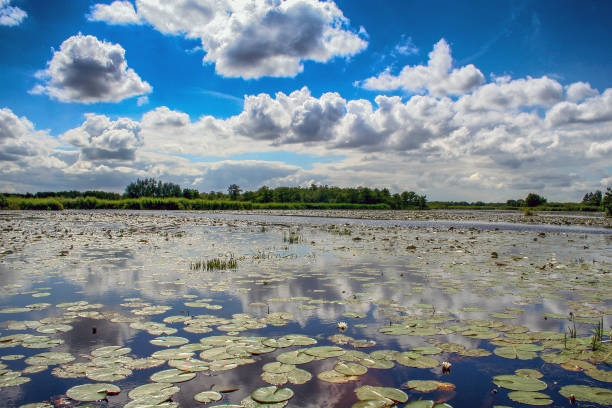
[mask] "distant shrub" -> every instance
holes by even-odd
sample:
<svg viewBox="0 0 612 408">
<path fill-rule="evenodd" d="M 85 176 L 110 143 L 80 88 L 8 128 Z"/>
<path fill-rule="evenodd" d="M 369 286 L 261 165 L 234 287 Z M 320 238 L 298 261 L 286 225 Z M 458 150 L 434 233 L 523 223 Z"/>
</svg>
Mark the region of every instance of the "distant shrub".
<svg viewBox="0 0 612 408">
<path fill-rule="evenodd" d="M 535 207 L 543 204 L 547 202 L 547 199 L 537 194 L 533 193 L 529 193 L 526 197 L 525 200 L 527 207 Z"/>
<path fill-rule="evenodd" d="M 602 200 L 602 205 L 607 216 L 612 216 L 612 188 L 608 187 L 606 192 Z"/>
</svg>

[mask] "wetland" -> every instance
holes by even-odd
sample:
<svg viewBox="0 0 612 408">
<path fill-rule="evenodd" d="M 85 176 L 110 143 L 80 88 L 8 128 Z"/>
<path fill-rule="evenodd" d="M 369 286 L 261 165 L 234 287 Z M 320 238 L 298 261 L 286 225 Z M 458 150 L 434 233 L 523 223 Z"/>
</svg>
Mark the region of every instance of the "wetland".
<svg viewBox="0 0 612 408">
<path fill-rule="evenodd" d="M 612 405 L 612 348 L 610 344 L 612 316 L 612 231 L 609 219 L 597 215 L 543 214 L 528 218 L 511 212 L 389 212 L 331 211 L 192 212 L 124 211 L 0 212 L 0 396 L 5 407 L 68 407 L 383 407 L 436 408 L 564 406 L 602 407 Z"/>
</svg>

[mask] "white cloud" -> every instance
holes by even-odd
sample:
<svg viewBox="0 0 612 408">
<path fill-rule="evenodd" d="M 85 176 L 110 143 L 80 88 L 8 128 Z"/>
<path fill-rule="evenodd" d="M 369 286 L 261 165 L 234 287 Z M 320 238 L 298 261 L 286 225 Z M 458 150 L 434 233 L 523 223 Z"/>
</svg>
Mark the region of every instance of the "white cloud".
<svg viewBox="0 0 612 408">
<path fill-rule="evenodd" d="M 580 102 L 586 98 L 598 95 L 599 92 L 595 89 L 593 89 L 589 83 L 581 82 L 576 82 L 566 87 L 567 99 L 572 102 Z"/>
<path fill-rule="evenodd" d="M 20 24 L 27 17 L 27 13 L 23 10 L 17 7 L 10 6 L 11 0 L 0 0 L 0 26 L 16 26 Z"/>
<path fill-rule="evenodd" d="M 70 144 L 80 149 L 81 156 L 84 160 L 91 161 L 111 162 L 116 161 L 134 161 L 136 151 L 143 143 L 142 138 L 140 135 L 140 124 L 124 117 L 113 121 L 104 115 L 86 114 L 86 121 L 79 127 L 68 131 L 61 136 L 62 141 Z"/>
<path fill-rule="evenodd" d="M 53 146 L 57 144 L 50 138 L 46 132 L 40 132 L 36 131 L 33 123 L 24 117 L 19 117 L 7 108 L 0 108 L 0 167 L 6 168 L 6 162 L 12 162 L 10 166 L 17 165 L 26 165 L 27 160 L 45 152 L 46 148 Z"/>
<path fill-rule="evenodd" d="M 98 40 L 95 36 L 78 34 L 69 38 L 62 43 L 59 51 L 55 51 L 52 58 L 47 64 L 48 68 L 37 75 L 44 80 L 44 84 L 36 86 L 31 92 L 35 93 L 46 94 L 52 98 L 65 102 L 80 102 L 84 103 L 107 102 L 117 102 L 130 97 L 149 93 L 153 90 L 150 85 L 139 77 L 133 69 L 127 67 L 125 51 L 120 45 Z"/>
<path fill-rule="evenodd" d="M 377 76 L 366 79 L 361 84 L 364 88 L 372 90 L 395 90 L 400 89 L 411 92 L 418 93 L 427 92 L 435 96 L 464 94 L 479 86 L 485 79 L 483 74 L 472 64 L 459 68 L 452 69 L 452 58 L 449 44 L 442 38 L 429 54 L 428 65 L 405 66 L 398 75 L 393 75 L 388 69 Z"/>
<path fill-rule="evenodd" d="M 180 35 L 193 39 L 199 39 L 205 52 L 204 62 L 215 64 L 216 73 L 230 77 L 255 78 L 264 76 L 283 77 L 293 77 L 303 71 L 303 60 L 326 62 L 335 57 L 349 57 L 366 48 L 368 42 L 349 29 L 349 22 L 333 1 L 306 0 L 258 1 L 224 0 L 212 2 L 201 0 L 178 0 L 170 2 L 159 0 L 136 0 L 137 12 L 133 16 L 127 2 L 116 2 L 110 5 L 95 5 L 93 10 L 100 13 L 92 13 L 92 18 L 112 24 L 125 23 L 130 19 L 147 22 L 163 34 Z"/>
<path fill-rule="evenodd" d="M 403 40 L 394 47 L 394 52 L 398 54 L 404 55 L 406 56 L 415 55 L 419 53 L 419 49 L 414 43 L 411 37 L 401 39 Z"/>
<path fill-rule="evenodd" d="M 112 24 L 116 24 L 120 25 L 125 24 L 142 24 L 142 22 L 136 13 L 136 11 L 133 5 L 130 1 L 125 1 L 117 0 L 110 4 L 95 4 L 91 9 L 90 15 L 88 16 L 88 20 L 93 21 L 103 21 Z"/>
<path fill-rule="evenodd" d="M 565 101 L 559 103 L 552 107 L 546 114 L 547 123 L 552 126 L 558 126 L 576 124 L 594 124 L 612 121 L 612 89 L 607 89 L 602 95 L 597 94 L 585 100 L 581 103 L 577 103 Z"/>
</svg>

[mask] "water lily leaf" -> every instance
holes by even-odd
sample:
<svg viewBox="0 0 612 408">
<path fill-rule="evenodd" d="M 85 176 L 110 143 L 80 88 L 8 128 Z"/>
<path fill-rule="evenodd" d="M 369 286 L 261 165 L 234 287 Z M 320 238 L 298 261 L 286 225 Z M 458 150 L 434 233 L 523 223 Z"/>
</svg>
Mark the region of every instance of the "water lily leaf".
<svg viewBox="0 0 612 408">
<path fill-rule="evenodd" d="M 150 339 L 150 343 L 157 346 L 166 347 L 174 347 L 183 345 L 189 343 L 189 340 L 183 337 L 169 336 L 165 336 L 163 337 L 158 337 L 151 340 Z"/>
<path fill-rule="evenodd" d="M 338 372 L 334 370 L 327 371 L 323 371 L 318 374 L 317 378 L 323 381 L 333 383 L 346 383 L 351 381 L 355 381 L 359 379 L 359 376 L 348 376 Z"/>
<path fill-rule="evenodd" d="M 209 363 L 198 359 L 188 358 L 190 359 L 171 360 L 167 361 L 169 366 L 180 370 L 192 372 L 198 372 L 205 371 L 209 369 Z"/>
<path fill-rule="evenodd" d="M 176 369 L 169 369 L 155 373 L 150 377 L 151 381 L 157 382 L 168 383 L 176 383 L 188 381 L 192 379 L 196 376 L 196 373 L 188 372 L 182 370 Z"/>
<path fill-rule="evenodd" d="M 612 405 L 612 390 L 603 388 L 586 386 L 587 385 L 572 385 L 561 387 L 560 394 L 567 398 L 572 394 L 580 401 L 591 402 L 606 406 Z"/>
<path fill-rule="evenodd" d="M 295 369 L 285 374 L 287 377 L 288 382 L 298 385 L 300 384 L 304 384 L 312 379 L 312 374 L 306 370 L 295 368 Z"/>
<path fill-rule="evenodd" d="M 41 402 L 37 403 L 31 403 L 19 406 L 19 408 L 55 408 L 53 407 L 55 406 L 48 402 Z"/>
<path fill-rule="evenodd" d="M 275 358 L 282 363 L 287 364 L 303 364 L 310 363 L 315 357 L 300 350 L 295 351 L 290 351 L 280 354 Z"/>
<path fill-rule="evenodd" d="M 68 353 L 58 352 L 44 352 L 30 357 L 25 360 L 26 363 L 30 365 L 44 365 L 48 366 L 53 365 L 64 364 L 75 360 L 75 357 Z"/>
<path fill-rule="evenodd" d="M 519 369 L 515 371 L 515 375 L 526 377 L 537 379 L 542 378 L 544 375 L 540 372 L 538 370 L 532 369 Z"/>
<path fill-rule="evenodd" d="M 521 391 L 513 391 L 508 394 L 508 397 L 513 401 L 525 404 L 531 405 L 542 406 L 549 405 L 553 402 L 548 395 L 541 393 L 537 392 Z"/>
<path fill-rule="evenodd" d="M 434 358 L 430 357 L 423 356 L 417 353 L 411 352 L 403 352 L 397 357 L 396 361 L 400 364 L 411 367 L 418 368 L 434 368 L 440 365 L 439 361 Z"/>
<path fill-rule="evenodd" d="M 359 364 L 353 363 L 348 363 L 340 362 L 335 365 L 334 370 L 342 374 L 352 376 L 357 376 L 362 375 L 366 373 L 368 369 L 364 366 Z"/>
<path fill-rule="evenodd" d="M 324 358 L 337 357 L 343 355 L 347 351 L 337 346 L 318 346 L 320 347 L 315 347 L 304 349 L 303 352 L 312 356 L 319 358 Z"/>
<path fill-rule="evenodd" d="M 195 400 L 202 403 L 207 403 L 221 400 L 222 399 L 222 395 L 218 392 L 214 391 L 205 391 L 198 393 L 194 396 L 194 400 Z"/>
<path fill-rule="evenodd" d="M 528 351 L 520 350 L 514 346 L 508 346 L 506 347 L 498 347 L 493 350 L 494 354 L 504 358 L 511 359 L 529 360 L 537 357 L 537 353 L 532 351 Z"/>
<path fill-rule="evenodd" d="M 72 326 L 64 324 L 45 324 L 47 325 L 42 325 L 37 327 L 35 331 L 46 334 L 53 334 L 61 332 L 66 332 L 72 330 L 73 328 Z"/>
<path fill-rule="evenodd" d="M 179 350 L 181 349 L 165 349 L 167 350 L 162 350 L 154 352 L 151 357 L 155 359 L 162 360 L 172 360 L 187 359 L 193 357 L 195 353 L 194 352 Z"/>
<path fill-rule="evenodd" d="M 132 371 L 128 369 L 120 367 L 97 367 L 86 370 L 86 377 L 91 380 L 95 381 L 106 382 L 113 382 L 125 379 L 132 374 Z"/>
<path fill-rule="evenodd" d="M 408 400 L 408 395 L 402 391 L 396 388 L 388 387 L 376 387 L 367 385 L 359 387 L 355 390 L 358 399 L 363 400 L 389 399 L 396 402 L 403 403 Z"/>
<path fill-rule="evenodd" d="M 104 347 L 98 348 L 91 352 L 91 355 L 95 357 L 115 357 L 125 355 L 131 352 L 130 348 L 119 346 L 108 346 Z"/>
<path fill-rule="evenodd" d="M 261 403 L 254 400 L 249 396 L 241 401 L 241 405 L 226 405 L 220 406 L 218 405 L 213 408 L 224 408 L 222 407 L 229 408 L 284 408 L 288 403 L 288 401 L 284 401 L 276 403 Z"/>
<path fill-rule="evenodd" d="M 66 393 L 68 397 L 74 400 L 84 402 L 89 402 L 103 400 L 109 395 L 119 394 L 120 388 L 112 384 L 97 383 L 95 384 L 85 384 L 76 386 L 69 389 Z"/>
<path fill-rule="evenodd" d="M 278 362 L 273 362 L 265 364 L 262 368 L 263 370 L 264 371 L 276 374 L 288 373 L 296 368 L 295 365 L 291 364 L 286 364 L 276 361 Z"/>
<path fill-rule="evenodd" d="M 128 393 L 128 398 L 135 400 L 141 400 L 149 398 L 151 399 L 151 404 L 155 404 L 166 401 L 174 394 L 180 391 L 180 388 L 171 384 L 165 383 L 149 383 L 135 388 Z M 154 399 L 160 402 L 153 402 Z"/>
<path fill-rule="evenodd" d="M 284 373 L 279 373 L 265 372 L 261 374 L 261 379 L 266 382 L 270 384 L 278 386 L 286 384 L 288 381 L 287 375 Z"/>
<path fill-rule="evenodd" d="M 413 401 L 405 405 L 404 404 L 404 408 L 433 408 L 434 406 L 434 401 L 430 400 L 419 400 L 417 401 Z"/>
<path fill-rule="evenodd" d="M 519 391 L 538 391 L 546 389 L 547 387 L 546 383 L 537 379 L 524 376 L 516 375 L 498 375 L 493 378 L 493 382 L 500 387 L 512 390 Z"/>
<path fill-rule="evenodd" d="M 411 351 L 424 355 L 434 355 L 439 354 L 443 351 L 440 348 L 432 346 L 419 346 L 421 347 L 416 347 Z"/>
<path fill-rule="evenodd" d="M 276 403 L 289 400 L 294 394 L 292 390 L 288 388 L 279 388 L 275 386 L 269 386 L 265 387 L 262 387 L 255 390 L 250 394 L 251 398 L 256 401 L 262 403 Z"/>
<path fill-rule="evenodd" d="M 351 408 L 381 408 L 393 406 L 395 405 L 395 402 L 392 400 L 384 398 L 384 399 L 367 400 L 356 402 L 358 403 L 353 404 Z"/>
<path fill-rule="evenodd" d="M 592 378 L 593 378 L 599 381 L 606 382 L 612 382 L 612 371 L 608 370 L 590 369 L 591 370 L 586 370 L 584 373 Z"/>
<path fill-rule="evenodd" d="M 438 389 L 451 390 L 455 389 L 455 385 L 451 383 L 432 380 L 412 380 L 405 383 L 402 387 L 415 390 L 415 391 L 427 393 Z"/>
</svg>

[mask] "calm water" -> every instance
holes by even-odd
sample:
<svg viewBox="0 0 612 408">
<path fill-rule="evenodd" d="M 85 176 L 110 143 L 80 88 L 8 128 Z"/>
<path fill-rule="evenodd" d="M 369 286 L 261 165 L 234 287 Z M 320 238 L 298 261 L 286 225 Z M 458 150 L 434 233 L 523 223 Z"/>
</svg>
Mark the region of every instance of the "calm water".
<svg viewBox="0 0 612 408">
<path fill-rule="evenodd" d="M 507 398 L 510 391 L 493 384 L 492 377 L 524 368 L 540 370 L 553 406 L 571 406 L 559 392 L 563 385 L 586 385 L 608 389 L 610 384 L 586 374 L 588 370 L 610 371 L 610 343 L 603 343 L 595 353 L 585 344 L 564 343 L 560 336 L 575 326 L 566 316 L 576 316 L 577 338 L 589 338 L 602 316 L 607 339 L 612 321 L 612 236 L 609 231 L 592 228 L 433 221 L 393 221 L 191 213 L 101 213 L 78 212 L 57 214 L 33 213 L 5 213 L 0 216 L 3 230 L 0 278 L 0 356 L 21 355 L 25 357 L 0 361 L 11 371 L 24 371 L 27 357 L 49 351 L 68 353 L 77 358 L 69 364 L 90 362 L 86 355 L 103 346 L 129 346 L 131 359 L 148 357 L 164 348 L 149 342 L 159 336 L 134 327 L 134 321 L 161 323 L 171 315 L 190 320 L 205 314 L 209 333 L 188 332 L 183 321 L 163 323 L 192 344 L 206 337 L 224 335 L 275 338 L 298 333 L 316 340 L 316 346 L 336 345 L 329 337 L 339 334 L 358 340 L 368 340 L 370 347 L 356 348 L 350 343 L 337 346 L 370 354 L 376 350 L 410 351 L 416 347 L 434 345 L 479 351 L 481 358 L 446 351 L 426 357 L 453 363 L 449 374 L 443 374 L 440 366 L 415 369 L 395 361 L 393 368 L 372 368 L 353 381 L 338 384 L 319 380 L 316 374 L 333 369 L 339 359 L 335 357 L 296 365 L 314 376 L 304 384 L 286 384 L 295 394 L 288 407 L 349 407 L 358 401 L 354 390 L 361 385 L 397 387 L 409 394 L 409 402 L 421 399 L 445 402 L 455 407 L 525 406 Z M 282 353 L 314 346 L 289 346 L 249 357 L 255 361 L 229 370 L 199 372 L 194 379 L 176 384 L 181 390 L 171 399 L 184 407 L 237 404 L 257 388 L 269 385 L 261 377 L 262 367 Z M 60 378 L 51 373 L 62 364 L 52 364 L 41 372 L 21 375 L 31 381 L 0 388 L 3 406 L 17 407 L 27 403 L 46 401 L 78 406 L 64 396 L 71 386 L 97 382 L 86 378 Z M 171 368 L 165 362 L 157 367 L 133 370 L 133 374 L 114 382 L 122 391 L 96 405 L 120 407 L 129 402 L 128 391 L 149 382 L 150 375 Z M 62 341 L 57 346 L 33 349 L 6 339 L 15 334 L 45 335 Z M 193 400 L 195 394 L 227 383 L 240 387 L 236 392 L 224 393 L 221 401 L 204 405 Z M 493 350 L 510 345 L 529 344 L 540 346 L 529 359 L 512 359 L 497 355 Z M 401 387 L 408 380 L 448 381 L 456 388 L 423 393 Z M 224 271 L 193 270 L 194 263 L 213 259 L 236 260 L 238 268 Z M 33 328 L 10 329 L 22 321 L 71 326 L 66 332 L 42 333 Z M 236 314 L 247 314 L 263 327 L 244 330 L 244 318 Z M 567 356 L 570 364 L 547 362 L 554 355 Z M 61 303 L 86 301 L 72 311 Z M 384 334 L 386 328 L 399 328 L 410 333 Z M 200 299 L 209 307 L 185 305 Z M 341 333 L 336 326 L 341 320 L 349 326 Z M 578 402 L 583 406 L 602 406 L 591 402 Z M 279 322 L 269 318 L 284 313 Z M 140 314 L 148 310 L 158 314 Z"/>
</svg>

